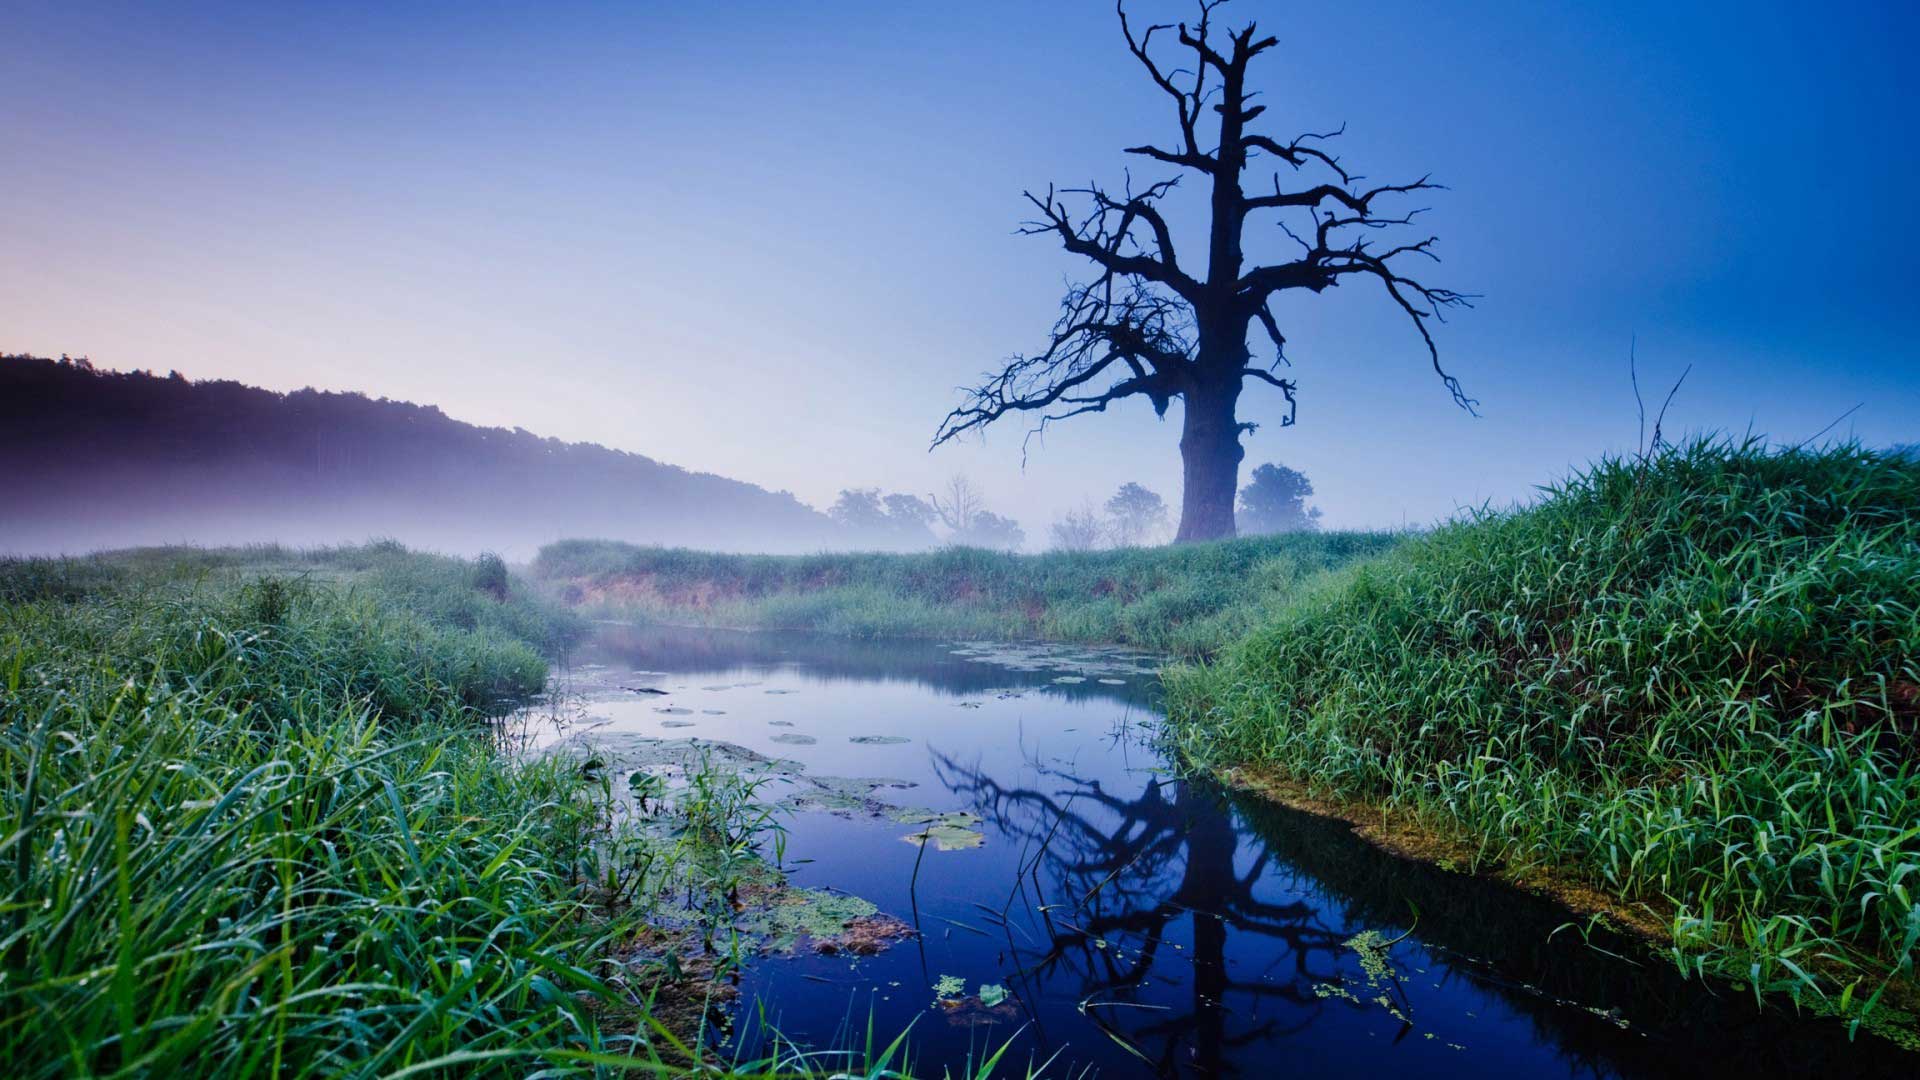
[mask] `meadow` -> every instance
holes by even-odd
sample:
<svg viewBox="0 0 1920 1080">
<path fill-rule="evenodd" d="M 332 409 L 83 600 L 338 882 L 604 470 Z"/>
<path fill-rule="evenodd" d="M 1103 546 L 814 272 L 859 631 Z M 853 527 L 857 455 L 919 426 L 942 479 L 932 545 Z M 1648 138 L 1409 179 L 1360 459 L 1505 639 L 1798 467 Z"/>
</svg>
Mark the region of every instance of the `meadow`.
<svg viewBox="0 0 1920 1080">
<path fill-rule="evenodd" d="M 1195 545 L 1022 555 L 959 546 L 914 554 L 833 553 L 805 556 L 743 556 L 592 540 L 567 540 L 543 548 L 529 569 L 534 579 L 579 611 L 595 615 L 710 625 L 811 630 L 858 637 L 914 636 L 956 639 L 1039 640 L 1130 645 L 1183 657 L 1199 657 L 1245 635 L 1276 616 L 1295 589 L 1324 571 L 1390 550 L 1404 539 L 1398 534 L 1331 532 L 1292 534 Z"/>
<path fill-rule="evenodd" d="M 574 756 L 513 754 L 495 721 L 543 691 L 549 660 L 582 630 L 578 618 L 536 597 L 496 559 L 461 561 L 378 543 L 345 549 L 148 549 L 80 559 L 0 561 L 0 954 L 0 1055 L 14 1076 L 402 1076 L 682 1074 L 695 1067 L 730 1075 L 898 1074 L 905 1039 L 805 1050 L 768 1038 L 772 1051 L 749 1060 L 727 1057 L 700 1027 L 700 1009 L 663 998 L 678 947 L 713 980 L 739 959 L 728 898 L 745 881 L 770 882 L 758 853 L 771 819 L 750 778 L 700 767 L 654 790 L 653 829 L 637 830 L 615 813 L 612 775 Z M 636 947 L 669 896 L 679 911 L 671 940 L 654 930 L 652 951 Z"/>
</svg>

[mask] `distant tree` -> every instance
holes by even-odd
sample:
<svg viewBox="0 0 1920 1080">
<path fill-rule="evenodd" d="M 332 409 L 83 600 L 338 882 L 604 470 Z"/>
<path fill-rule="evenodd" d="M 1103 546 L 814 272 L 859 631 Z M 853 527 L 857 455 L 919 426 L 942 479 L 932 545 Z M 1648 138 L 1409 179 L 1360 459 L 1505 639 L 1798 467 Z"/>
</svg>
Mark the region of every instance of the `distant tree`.
<svg viewBox="0 0 1920 1080">
<path fill-rule="evenodd" d="M 1135 482 L 1126 482 L 1105 504 L 1110 533 L 1115 544 L 1122 547 L 1137 546 L 1152 542 L 1165 530 L 1168 520 L 1168 511 L 1164 500 L 1157 494 Z"/>
<path fill-rule="evenodd" d="M 1009 551 L 1021 549 L 1025 542 L 1025 531 L 1013 520 L 984 510 L 974 513 L 965 532 L 958 532 L 949 537 L 949 543 L 967 546 Z"/>
<path fill-rule="evenodd" d="M 873 544 L 889 548 L 915 548 L 932 546 L 936 539 L 930 527 L 935 515 L 931 506 L 915 496 L 897 493 L 883 494 L 879 488 L 843 489 L 836 501 L 827 511 L 827 516 L 841 526 L 855 543 Z"/>
<path fill-rule="evenodd" d="M 931 494 L 923 505 L 928 507 L 929 521 L 936 518 L 948 531 L 946 542 L 953 545 L 1001 549 L 1017 549 L 1025 543 L 1024 530 L 1013 520 L 987 511 L 984 493 L 964 474 L 956 473 L 949 480 L 943 494 Z"/>
<path fill-rule="evenodd" d="M 1240 531 L 1250 534 L 1266 534 L 1316 530 L 1322 512 L 1316 507 L 1308 508 L 1304 500 L 1315 493 L 1312 484 L 1302 472 L 1274 463 L 1267 463 L 1254 469 L 1249 482 L 1241 491 L 1239 496 L 1238 525 Z"/>
<path fill-rule="evenodd" d="M 1105 524 L 1090 500 L 1079 508 L 1067 511 L 1061 518 L 1053 523 L 1050 530 L 1052 545 L 1056 549 L 1070 551 L 1082 551 L 1093 550 L 1099 547 L 1107 532 Z"/>
<path fill-rule="evenodd" d="M 885 530 L 887 522 L 887 512 L 883 504 L 880 490 L 876 488 L 864 489 L 842 489 L 836 501 L 825 511 L 828 517 L 849 531 L 870 532 Z"/>
<path fill-rule="evenodd" d="M 975 517 L 986 510 L 984 496 L 964 473 L 956 473 L 948 481 L 944 500 L 940 494 L 929 495 L 928 502 L 943 524 L 954 534 L 965 534 L 972 531 Z"/>
<path fill-rule="evenodd" d="M 936 516 L 935 509 L 925 501 L 911 495 L 896 493 L 884 496 L 883 502 L 887 520 L 892 530 L 904 539 L 910 539 L 920 543 L 930 543 L 933 538 L 931 526 Z"/>
<path fill-rule="evenodd" d="M 1132 146 L 1125 151 L 1186 172 L 1117 191 L 1096 186 L 1025 193 L 1036 213 L 1021 232 L 1053 238 L 1068 253 L 1092 263 L 1087 278 L 1070 286 L 1047 344 L 988 373 L 940 423 L 934 446 L 1017 413 L 1036 417 L 1036 431 L 1059 419 L 1107 411 L 1111 403 L 1140 395 L 1162 416 L 1175 398 L 1182 404 L 1183 502 L 1177 539 L 1190 542 L 1233 535 L 1243 436 L 1255 428 L 1239 414 L 1239 399 L 1250 382 L 1273 386 L 1287 402 L 1281 427 L 1293 422 L 1296 383 L 1277 374 L 1288 360 L 1275 300 L 1316 295 L 1350 282 L 1374 285 L 1419 334 L 1438 377 L 1457 405 L 1470 410 L 1473 402 L 1441 364 L 1430 324 L 1471 297 L 1415 278 L 1407 264 L 1435 258 L 1433 236 L 1392 234 L 1413 224 L 1420 209 L 1390 209 L 1392 202 L 1437 189 L 1426 178 L 1370 186 L 1327 148 L 1336 131 L 1277 138 L 1255 129 L 1270 107 L 1251 84 L 1253 62 L 1280 43 L 1251 25 L 1221 34 L 1212 17 L 1222 0 L 1201 0 L 1195 22 L 1136 28 L 1119 12 L 1125 44 L 1153 85 L 1175 103 L 1178 128 L 1170 144 Z M 1254 248 L 1267 249 L 1267 221 L 1298 248 L 1287 258 L 1248 266 L 1249 225 L 1259 230 Z M 1183 178 L 1204 184 L 1205 209 L 1198 215 L 1163 213 L 1163 203 Z M 1194 220 L 1198 241 L 1176 258 L 1175 225 Z M 1248 337 L 1257 325 L 1274 352 L 1255 357 Z M 1287 188 L 1267 164 L 1310 176 Z"/>
</svg>

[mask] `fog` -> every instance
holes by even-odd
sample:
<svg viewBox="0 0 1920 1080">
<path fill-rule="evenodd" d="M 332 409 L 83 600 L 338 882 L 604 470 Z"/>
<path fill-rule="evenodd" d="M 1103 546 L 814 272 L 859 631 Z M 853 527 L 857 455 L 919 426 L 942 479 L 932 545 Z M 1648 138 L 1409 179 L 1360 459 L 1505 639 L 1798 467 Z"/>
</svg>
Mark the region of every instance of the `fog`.
<svg viewBox="0 0 1920 1080">
<path fill-rule="evenodd" d="M 95 371 L 88 362 L 0 357 L 0 472 L 7 486 L 0 507 L 0 553 L 75 554 L 99 549 L 171 543 L 230 544 L 271 541 L 303 546 L 359 542 L 376 536 L 459 555 L 491 549 L 513 559 L 529 559 L 542 544 L 566 537 L 600 537 L 731 551 L 800 552 L 835 546 L 873 546 L 878 540 L 841 527 L 789 495 L 589 444 L 568 443 L 519 430 L 481 428 L 451 419 L 434 407 L 313 390 L 281 395 L 228 381 L 194 383 L 183 376 Z"/>
</svg>

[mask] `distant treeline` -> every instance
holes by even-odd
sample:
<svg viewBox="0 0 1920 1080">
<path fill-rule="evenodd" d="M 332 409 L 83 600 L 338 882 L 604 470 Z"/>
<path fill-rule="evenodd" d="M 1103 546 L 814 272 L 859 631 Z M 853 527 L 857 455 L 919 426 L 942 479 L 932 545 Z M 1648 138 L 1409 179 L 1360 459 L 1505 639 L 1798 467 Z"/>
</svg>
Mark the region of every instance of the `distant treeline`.
<svg viewBox="0 0 1920 1080">
<path fill-rule="evenodd" d="M 191 381 L 177 374 L 99 371 L 86 361 L 0 355 L 0 553 L 68 552 L 163 542 L 231 543 L 264 540 L 317 545 L 386 535 L 414 546 L 461 552 L 493 547 L 519 557 L 561 537 L 595 536 L 724 550 L 809 551 L 849 543 L 842 529 L 789 494 L 664 464 L 640 455 L 452 420 L 435 407 L 310 389 L 283 394 L 226 381 Z"/>
</svg>

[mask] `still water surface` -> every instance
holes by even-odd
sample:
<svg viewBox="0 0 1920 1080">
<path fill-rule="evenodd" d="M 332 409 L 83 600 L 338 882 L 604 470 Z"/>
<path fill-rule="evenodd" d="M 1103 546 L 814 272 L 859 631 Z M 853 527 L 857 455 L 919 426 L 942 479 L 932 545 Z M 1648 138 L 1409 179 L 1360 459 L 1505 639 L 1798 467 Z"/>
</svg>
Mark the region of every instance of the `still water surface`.
<svg viewBox="0 0 1920 1080">
<path fill-rule="evenodd" d="M 1750 997 L 1689 982 L 1605 933 L 1582 935 L 1564 911 L 1511 888 L 1384 854 L 1344 827 L 1177 775 L 1153 744 L 1158 717 L 1152 657 L 1105 650 L 905 642 L 865 643 L 819 636 L 607 626 L 573 660 L 577 677 L 606 689 L 588 700 L 593 727 L 567 735 L 616 747 L 621 737 L 718 740 L 794 764 L 768 797 L 819 796 L 814 777 L 860 778 L 867 805 L 796 811 L 786 818 L 786 858 L 795 885 L 846 890 L 919 927 L 920 935 L 875 957 L 819 956 L 806 947 L 749 963 L 736 1015 L 762 1010 L 788 1039 L 825 1046 L 872 1025 L 887 1038 L 911 1023 L 915 1070 L 937 1076 L 1013 1039 L 1006 1062 L 1053 1061 L 1048 1075 L 1156 1076 L 1663 1076 L 1920 1075 L 1920 1058 L 1825 1022 L 1757 1011 Z M 956 815 L 955 851 L 907 840 L 922 827 L 873 810 L 873 802 Z M 936 1006 L 934 986 L 945 975 L 965 982 L 963 1005 Z M 1006 988 L 1005 1001 L 983 1001 L 981 986 Z M 665 696 L 618 691 L 618 685 L 651 685 Z"/>
</svg>

